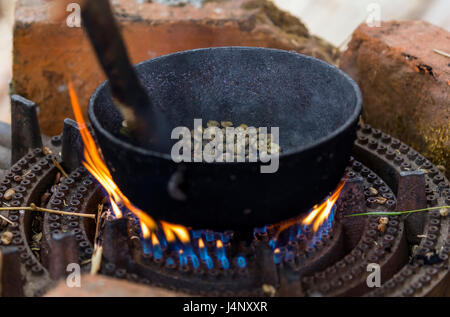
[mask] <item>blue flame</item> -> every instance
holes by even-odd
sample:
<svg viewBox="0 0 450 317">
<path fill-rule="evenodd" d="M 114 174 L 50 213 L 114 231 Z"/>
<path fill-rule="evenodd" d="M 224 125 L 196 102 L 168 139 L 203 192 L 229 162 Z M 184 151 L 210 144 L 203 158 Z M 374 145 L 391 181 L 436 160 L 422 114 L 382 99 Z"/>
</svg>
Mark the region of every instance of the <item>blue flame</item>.
<svg viewBox="0 0 450 317">
<path fill-rule="evenodd" d="M 287 261 L 295 259 L 295 253 L 291 246 L 293 242 L 299 242 L 303 240 L 306 234 L 307 236 L 313 234 L 313 237 L 306 242 L 306 247 L 313 248 L 322 240 L 324 235 L 327 235 L 333 226 L 337 206 L 335 204 L 332 208 L 328 217 L 321 225 L 316 232 L 312 233 L 312 225 L 303 225 L 299 223 L 295 224 L 283 231 L 284 234 L 280 235 L 277 240 L 273 239 L 269 241 L 269 245 L 274 251 L 273 258 L 276 265 L 283 261 Z M 287 246 L 287 250 L 284 246 Z"/>
<path fill-rule="evenodd" d="M 196 269 L 198 268 L 200 264 L 198 258 L 195 254 L 191 254 L 193 255 L 190 255 L 191 261 L 195 270 Z"/>
<path fill-rule="evenodd" d="M 214 264 L 211 258 L 208 255 L 208 257 L 204 259 L 206 266 L 207 264 L 208 269 L 212 269 L 214 266 Z"/>
<path fill-rule="evenodd" d="M 302 227 L 299 223 L 299 225 L 297 225 L 297 230 L 296 237 L 298 240 L 298 238 L 302 233 Z"/>
<path fill-rule="evenodd" d="M 191 233 L 191 236 L 193 240 L 200 238 L 202 234 L 202 230 L 193 230 L 189 233 Z"/>
<path fill-rule="evenodd" d="M 291 229 L 290 227 L 289 234 L 289 241 L 293 241 L 296 240 L 296 236 L 297 236 L 294 226 Z"/>
<path fill-rule="evenodd" d="M 173 258 L 169 257 L 168 259 L 167 257 L 166 263 L 171 266 L 174 265 L 174 261 Z"/>
<path fill-rule="evenodd" d="M 217 256 L 219 258 L 226 257 L 224 248 L 223 247 L 221 248 L 216 248 Z"/>
<path fill-rule="evenodd" d="M 209 232 L 206 232 L 205 238 L 207 242 L 214 242 L 215 238 L 214 236 L 214 232 L 207 231 Z"/>
<path fill-rule="evenodd" d="M 266 233 L 267 231 L 267 227 L 265 226 L 266 227 L 259 228 L 255 228 L 253 233 L 255 238 L 256 237 L 259 235 L 262 235 Z"/>
<path fill-rule="evenodd" d="M 225 232 L 224 234 L 223 232 L 222 240 L 224 244 L 228 244 L 230 242 L 231 238 L 231 233 L 229 232 Z"/>
<path fill-rule="evenodd" d="M 217 244 L 220 241 L 222 242 L 222 247 L 217 247 L 216 245 L 216 254 L 218 259 L 221 263 L 223 268 L 226 269 L 227 269 L 231 266 L 230 265 L 229 261 L 226 255 L 226 251 L 222 241 L 220 240 L 217 240 Z"/>
<path fill-rule="evenodd" d="M 243 268 L 247 267 L 246 266 L 246 261 L 244 257 L 242 256 L 238 256 L 237 259 L 237 263 L 238 267 Z"/>
<path fill-rule="evenodd" d="M 277 249 L 275 250 L 279 250 L 279 252 L 274 252 L 273 257 L 275 265 L 276 264 L 280 264 L 282 260 L 283 256 L 282 252 L 281 251 L 282 250 Z"/>
<path fill-rule="evenodd" d="M 179 241 L 168 243 L 168 242 L 163 232 L 156 233 L 160 244 L 152 246 L 151 239 L 144 239 L 141 235 L 141 241 L 143 253 L 147 255 L 152 254 L 155 259 L 162 259 L 164 254 L 174 250 L 178 252 L 180 266 L 191 265 L 195 269 L 199 267 L 202 261 L 210 269 L 214 268 L 215 257 L 222 268 L 227 269 L 230 267 L 230 262 L 227 256 L 226 248 L 229 244 L 233 236 L 233 232 L 229 231 L 221 232 L 216 232 L 209 230 L 190 230 L 191 243 L 184 245 Z M 284 230 L 282 234 L 271 239 L 268 244 L 274 252 L 273 257 L 275 263 L 279 265 L 283 260 L 287 261 L 295 259 L 295 253 L 291 247 L 295 247 L 295 242 L 305 241 L 305 236 L 313 235 L 312 239 L 308 239 L 306 247 L 314 247 L 325 235 L 329 234 L 334 222 L 336 209 L 336 204 L 331 210 L 328 219 L 325 220 L 316 233 L 312 234 L 312 226 L 303 225 L 299 222 Z M 243 255 L 239 254 L 235 259 L 234 265 L 240 268 L 245 268 L 247 265 L 247 261 Z M 257 238 L 268 233 L 268 226 L 260 228 L 255 228 L 253 232 L 254 237 Z M 213 248 L 214 255 L 213 257 L 208 254 L 208 249 L 206 245 L 202 248 L 197 248 L 199 238 L 206 242 L 208 246 Z M 212 246 L 220 240 L 222 243 L 222 247 Z M 175 259 L 167 258 L 167 263 L 174 263 Z M 139 223 L 137 218 L 133 218 L 136 223 Z M 270 233 L 269 237 L 273 236 Z"/>
<path fill-rule="evenodd" d="M 208 269 L 212 269 L 214 266 L 214 264 L 211 258 L 208 254 L 208 252 L 206 246 L 199 248 L 200 259 L 205 263 L 208 268 Z"/>
<path fill-rule="evenodd" d="M 273 239 L 272 238 L 269 242 L 269 246 L 273 249 L 277 248 L 276 247 L 276 241 Z"/>
<path fill-rule="evenodd" d="M 185 254 L 183 253 L 185 252 L 179 252 L 179 259 L 180 267 L 182 267 L 186 265 L 188 265 L 188 260 Z"/>
<path fill-rule="evenodd" d="M 230 265 L 228 259 L 224 256 L 220 258 L 220 262 L 221 262 L 223 268 L 225 269 L 229 269 Z"/>
<path fill-rule="evenodd" d="M 163 255 L 163 253 L 160 245 L 158 244 L 154 246 L 153 247 L 153 255 L 155 259 L 161 259 Z"/>
<path fill-rule="evenodd" d="M 142 250 L 145 255 L 148 255 L 152 254 L 152 250 L 151 241 L 148 239 L 141 238 L 141 240 Z"/>
<path fill-rule="evenodd" d="M 164 234 L 157 234 L 157 237 L 162 250 L 164 250 L 168 247 L 168 243 Z"/>
</svg>

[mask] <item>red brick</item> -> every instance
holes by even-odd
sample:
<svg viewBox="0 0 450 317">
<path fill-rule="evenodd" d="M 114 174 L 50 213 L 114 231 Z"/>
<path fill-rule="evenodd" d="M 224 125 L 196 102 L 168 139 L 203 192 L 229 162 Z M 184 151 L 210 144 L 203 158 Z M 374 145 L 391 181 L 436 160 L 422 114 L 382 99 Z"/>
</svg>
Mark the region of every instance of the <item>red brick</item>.
<svg viewBox="0 0 450 317">
<path fill-rule="evenodd" d="M 189 5 L 169 7 L 158 3 L 146 3 L 139 5 L 133 0 L 115 0 L 115 11 L 122 27 L 123 32 L 133 62 L 136 63 L 157 56 L 177 51 L 204 47 L 238 45 L 270 47 L 297 51 L 318 57 L 331 62 L 336 61 L 338 52 L 334 47 L 315 37 L 310 36 L 304 25 L 297 19 L 275 7 L 271 2 L 264 0 L 250 0 L 208 1 L 201 9 Z M 72 75 L 76 89 L 80 97 L 82 106 L 86 111 L 88 99 L 94 90 L 104 79 L 89 43 L 82 29 L 66 27 L 65 18 L 67 14 L 62 6 L 50 9 L 50 2 L 43 0 L 19 0 L 17 4 L 14 37 L 13 91 L 40 104 L 41 109 L 39 117 L 43 132 L 51 135 L 61 131 L 63 118 L 72 116 L 65 84 L 67 76 Z M 53 19 L 50 12 L 57 13 L 57 19 Z"/>
<path fill-rule="evenodd" d="M 402 22 L 392 21 L 381 24 L 380 28 L 362 25 L 354 32 L 353 37 L 346 52 L 342 54 L 340 67 L 356 80 L 361 88 L 364 99 L 363 115 L 364 121 L 391 134 L 412 146 L 436 163 L 446 167 L 448 177 L 450 170 L 450 88 L 449 84 L 450 76 L 450 58 L 435 53 L 434 48 L 450 53 L 450 33 L 445 30 L 423 21 L 406 21 Z"/>
</svg>

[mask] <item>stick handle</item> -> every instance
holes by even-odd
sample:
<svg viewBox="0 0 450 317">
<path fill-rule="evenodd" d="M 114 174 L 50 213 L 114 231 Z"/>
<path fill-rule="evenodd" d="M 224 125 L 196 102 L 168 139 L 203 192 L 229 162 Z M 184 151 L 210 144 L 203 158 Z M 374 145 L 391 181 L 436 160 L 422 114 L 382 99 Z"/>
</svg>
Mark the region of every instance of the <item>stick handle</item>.
<svg viewBox="0 0 450 317">
<path fill-rule="evenodd" d="M 135 110 L 139 108 L 148 106 L 149 100 L 132 66 L 121 34 L 112 12 L 112 9 L 108 0 L 87 0 L 82 11 L 82 15 L 85 28 L 105 73 L 110 81 L 111 88 L 115 98 L 116 98 L 126 106 L 133 107 Z"/>
<path fill-rule="evenodd" d="M 131 131 L 141 144 L 147 144 L 150 137 L 147 132 L 149 124 L 155 124 L 146 120 L 154 120 L 154 116 L 148 115 L 153 108 L 147 94 L 138 78 L 129 58 L 121 33 L 113 15 L 112 9 L 108 0 L 89 0 L 84 3 L 82 11 L 82 15 L 84 26 L 89 37 L 98 59 L 109 81 L 115 105 L 119 108 Z"/>
</svg>

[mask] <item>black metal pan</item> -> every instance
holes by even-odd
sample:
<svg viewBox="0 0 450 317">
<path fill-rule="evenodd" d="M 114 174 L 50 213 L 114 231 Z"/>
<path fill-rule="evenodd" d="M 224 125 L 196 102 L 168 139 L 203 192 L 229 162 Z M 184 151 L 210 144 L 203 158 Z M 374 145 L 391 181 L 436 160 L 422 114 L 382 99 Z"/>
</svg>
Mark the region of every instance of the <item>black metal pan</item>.
<svg viewBox="0 0 450 317">
<path fill-rule="evenodd" d="M 305 212 L 335 189 L 347 166 L 355 137 L 357 121 L 361 110 L 362 100 L 359 88 L 351 78 L 337 68 L 317 59 L 292 52 L 271 49 L 239 47 L 224 47 L 186 51 L 148 60 L 134 67 L 142 84 L 153 104 L 167 119 L 166 125 L 171 129 L 180 126 L 192 128 L 194 119 L 232 121 L 236 126 L 242 123 L 257 127 L 279 127 L 281 149 L 278 172 L 271 174 L 261 174 L 260 169 L 261 163 L 174 163 L 169 150 L 157 152 L 135 146 L 120 133 L 123 118 L 113 104 L 108 82 L 103 83 L 92 95 L 89 106 L 89 117 L 107 164 L 116 183 L 132 202 L 155 218 L 196 228 L 222 229 L 248 229 L 285 220 Z"/>
</svg>

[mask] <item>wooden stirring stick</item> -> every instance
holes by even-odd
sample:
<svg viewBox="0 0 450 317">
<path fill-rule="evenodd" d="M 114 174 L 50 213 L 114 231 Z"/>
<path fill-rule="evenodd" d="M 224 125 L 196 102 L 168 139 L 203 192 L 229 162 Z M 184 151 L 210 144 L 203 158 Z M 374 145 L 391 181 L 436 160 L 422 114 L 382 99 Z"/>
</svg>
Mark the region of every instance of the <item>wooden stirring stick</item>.
<svg viewBox="0 0 450 317">
<path fill-rule="evenodd" d="M 115 106 L 119 109 L 124 119 L 125 126 L 129 129 L 131 136 L 137 140 L 140 146 L 157 150 L 162 150 L 167 147 L 170 136 L 168 129 L 166 120 L 161 112 L 153 106 L 150 99 L 140 81 L 130 61 L 123 39 L 113 15 L 111 7 L 108 0 L 89 0 L 84 2 L 82 10 L 82 17 L 84 26 L 97 55 L 99 61 L 105 73 L 109 80 Z"/>
</svg>

